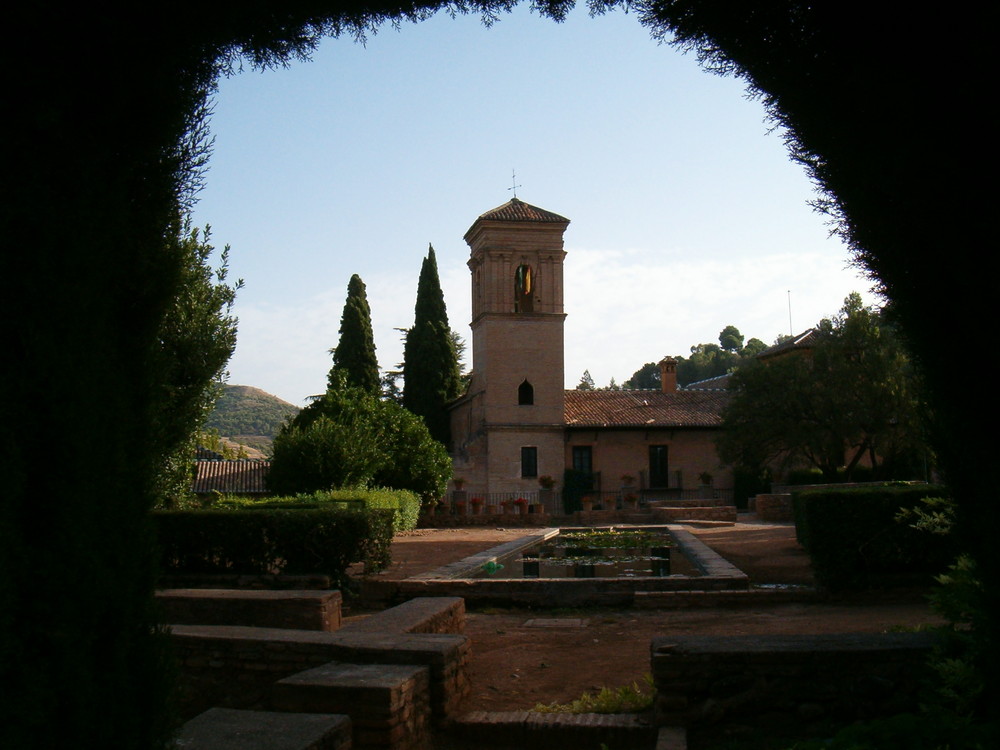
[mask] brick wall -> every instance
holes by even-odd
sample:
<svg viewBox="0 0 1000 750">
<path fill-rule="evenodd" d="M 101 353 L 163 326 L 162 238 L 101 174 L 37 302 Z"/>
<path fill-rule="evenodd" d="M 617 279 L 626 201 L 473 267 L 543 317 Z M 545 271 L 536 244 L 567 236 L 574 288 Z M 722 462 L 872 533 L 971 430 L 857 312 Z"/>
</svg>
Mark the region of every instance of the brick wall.
<svg viewBox="0 0 1000 750">
<path fill-rule="evenodd" d="M 659 725 L 682 725 L 708 736 L 777 728 L 789 735 L 825 731 L 829 723 L 846 723 L 917 709 L 922 680 L 927 674 L 925 663 L 935 638 L 930 633 L 794 635 L 659 638 L 652 642 L 652 671 L 657 691 L 655 714 Z"/>
</svg>

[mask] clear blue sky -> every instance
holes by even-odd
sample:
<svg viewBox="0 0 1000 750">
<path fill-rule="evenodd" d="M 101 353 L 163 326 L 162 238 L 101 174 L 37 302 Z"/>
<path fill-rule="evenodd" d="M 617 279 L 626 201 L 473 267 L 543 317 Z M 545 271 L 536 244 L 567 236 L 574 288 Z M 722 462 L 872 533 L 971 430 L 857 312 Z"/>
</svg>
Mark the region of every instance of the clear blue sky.
<svg viewBox="0 0 1000 750">
<path fill-rule="evenodd" d="M 215 151 L 195 215 L 197 224 L 212 224 L 215 245 L 231 244 L 231 275 L 246 280 L 238 299 L 239 339 L 229 383 L 257 386 L 296 404 L 324 389 L 349 277 L 357 272 L 367 284 L 380 365 L 393 368 L 402 358 L 398 328 L 411 326 L 418 272 L 429 242 L 435 248 L 452 327 L 469 339 L 470 304 L 468 249 L 461 237 L 478 215 L 509 200 L 512 170 L 517 170 L 518 198 L 571 219 L 566 239 L 566 383 L 572 388 L 588 368 L 598 385 L 625 380 L 643 364 L 717 338 L 728 323 L 768 343 L 791 328 L 797 332 L 836 312 L 849 291 L 858 291 L 874 303 L 869 281 L 849 265 L 848 251 L 807 203 L 816 197 L 804 170 L 790 161 L 781 136 L 738 80 L 705 73 L 692 56 L 653 41 L 634 16 L 618 12 L 592 19 L 580 8 L 561 25 L 520 8 L 487 30 L 476 17 L 447 18 L 383 29 L 363 46 L 348 39 L 327 39 L 310 62 L 263 73 L 251 70 L 220 82 L 211 120 Z"/>
</svg>

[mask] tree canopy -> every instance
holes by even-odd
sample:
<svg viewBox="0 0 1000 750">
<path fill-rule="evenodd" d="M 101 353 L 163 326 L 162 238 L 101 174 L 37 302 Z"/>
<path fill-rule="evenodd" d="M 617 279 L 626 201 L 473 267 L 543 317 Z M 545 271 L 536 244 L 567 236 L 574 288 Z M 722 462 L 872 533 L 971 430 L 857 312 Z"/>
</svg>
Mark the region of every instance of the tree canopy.
<svg viewBox="0 0 1000 750">
<path fill-rule="evenodd" d="M 645 364 L 621 385 L 625 389 L 654 389 L 659 390 L 661 387 L 661 371 L 658 363 L 651 362 Z"/>
<path fill-rule="evenodd" d="M 423 419 L 434 438 L 445 445 L 450 444 L 450 418 L 446 405 L 459 395 L 461 381 L 454 335 L 450 328 L 443 294 L 440 284 L 434 249 L 431 245 L 422 263 L 418 284 L 413 327 L 407 331 L 404 345 L 403 384 L 402 402 L 405 407 Z"/>
<path fill-rule="evenodd" d="M 340 337 L 337 347 L 331 351 L 333 358 L 333 364 L 328 377 L 328 384 L 332 387 L 337 381 L 338 373 L 343 373 L 348 383 L 370 394 L 375 394 L 380 391 L 381 383 L 372 328 L 370 307 L 368 302 L 365 285 L 358 274 L 353 274 L 349 282 L 347 296 L 343 310 L 339 332 Z"/>
<path fill-rule="evenodd" d="M 879 313 L 863 305 L 858 294 L 849 295 L 838 317 L 819 322 L 817 343 L 808 352 L 795 352 L 745 364 L 730 376 L 731 401 L 723 413 L 724 431 L 717 441 L 720 457 L 725 462 L 754 469 L 770 465 L 785 467 L 804 465 L 820 469 L 826 481 L 836 481 L 841 470 L 848 481 L 861 460 L 866 459 L 877 478 L 924 478 L 913 474 L 926 454 L 921 413 L 924 409 L 913 368 L 895 332 Z"/>
<path fill-rule="evenodd" d="M 268 490 L 281 494 L 293 494 L 353 486 L 375 486 L 413 490 L 425 498 L 437 498 L 442 494 L 451 475 L 451 462 L 444 447 L 431 437 L 423 421 L 395 402 L 382 399 L 360 388 L 348 384 L 342 373 L 337 378 L 324 395 L 307 406 L 281 430 L 274 442 L 272 465 L 268 480 Z"/>
<path fill-rule="evenodd" d="M 175 279 L 175 291 L 161 322 L 153 354 L 160 377 L 153 395 L 153 427 L 151 443 L 158 458 L 156 489 L 159 503 L 173 503 L 189 494 L 193 460 L 197 439 L 221 393 L 226 366 L 236 347 L 237 321 L 231 314 L 237 290 L 243 285 L 241 280 L 232 285 L 227 284 L 229 246 L 222 250 L 219 267 L 213 271 L 210 261 L 215 248 L 209 243 L 211 233 L 208 227 L 202 232 L 186 219 L 179 223 L 170 241 L 182 264 L 180 273 Z"/>
</svg>

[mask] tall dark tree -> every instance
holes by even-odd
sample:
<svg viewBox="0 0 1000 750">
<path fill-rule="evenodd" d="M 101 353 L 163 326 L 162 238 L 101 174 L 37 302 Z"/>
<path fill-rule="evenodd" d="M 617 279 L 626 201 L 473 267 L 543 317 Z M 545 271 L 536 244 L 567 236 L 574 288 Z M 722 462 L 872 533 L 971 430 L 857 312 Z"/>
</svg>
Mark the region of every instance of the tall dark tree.
<svg viewBox="0 0 1000 750">
<path fill-rule="evenodd" d="M 328 377 L 328 387 L 334 387 L 338 381 L 337 373 L 342 371 L 348 384 L 372 395 L 379 394 L 381 387 L 381 382 L 376 354 L 371 321 L 370 307 L 367 298 L 365 285 L 358 275 L 354 273 L 349 282 L 347 296 L 343 310 L 339 332 L 340 336 L 338 346 L 331 351 L 333 358 L 333 365 Z"/>
<path fill-rule="evenodd" d="M 450 328 L 433 247 L 429 246 L 428 255 L 423 259 L 418 284 L 413 327 L 407 332 L 404 348 L 403 377 L 403 405 L 412 412 L 423 418 L 433 437 L 447 446 L 450 442 L 450 424 L 446 404 L 458 396 L 461 381 L 453 334 Z"/>
</svg>

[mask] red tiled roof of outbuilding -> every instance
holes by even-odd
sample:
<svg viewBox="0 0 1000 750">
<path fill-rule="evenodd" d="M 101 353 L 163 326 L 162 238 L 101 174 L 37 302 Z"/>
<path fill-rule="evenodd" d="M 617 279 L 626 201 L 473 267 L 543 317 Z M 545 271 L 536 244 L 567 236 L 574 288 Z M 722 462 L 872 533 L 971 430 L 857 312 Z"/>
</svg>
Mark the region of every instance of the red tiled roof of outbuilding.
<svg viewBox="0 0 1000 750">
<path fill-rule="evenodd" d="M 267 493 L 266 478 L 272 463 L 268 460 L 197 460 L 196 465 L 196 472 L 192 490 L 196 494 L 207 494 L 218 492 L 225 494 L 258 495 Z"/>
<path fill-rule="evenodd" d="M 566 390 L 564 414 L 567 428 L 582 427 L 721 427 L 721 411 L 728 401 L 728 393 L 724 391 L 677 391 L 672 393 L 650 390 L 598 391 Z"/>
</svg>

